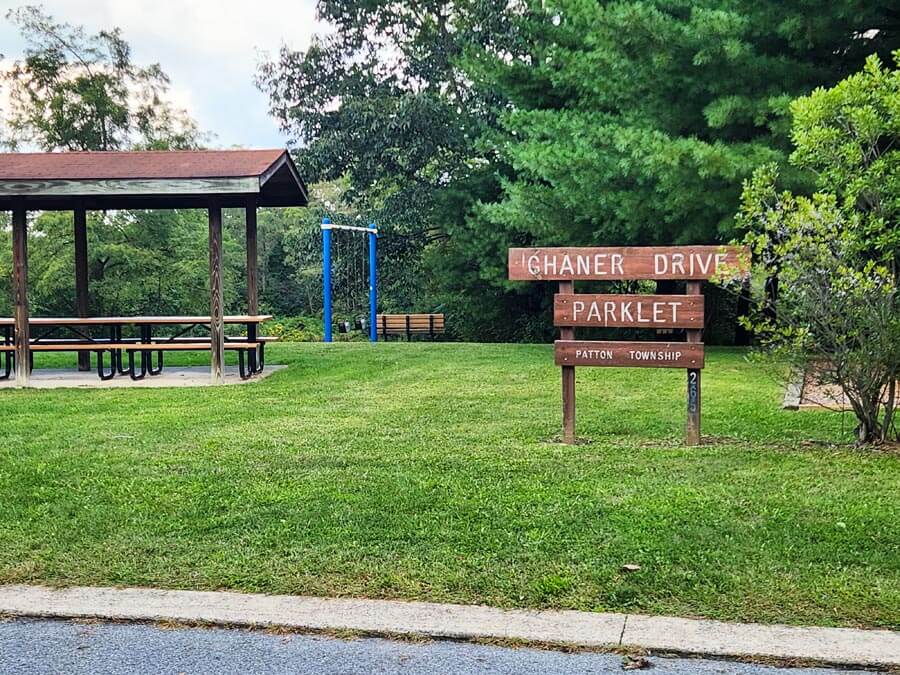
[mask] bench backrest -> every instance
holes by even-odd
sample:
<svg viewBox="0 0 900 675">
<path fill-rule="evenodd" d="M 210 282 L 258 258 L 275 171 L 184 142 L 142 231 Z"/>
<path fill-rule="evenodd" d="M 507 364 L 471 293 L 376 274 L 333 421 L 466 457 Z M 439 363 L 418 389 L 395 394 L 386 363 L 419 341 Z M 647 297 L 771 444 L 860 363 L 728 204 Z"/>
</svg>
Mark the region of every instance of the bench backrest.
<svg viewBox="0 0 900 675">
<path fill-rule="evenodd" d="M 414 334 L 434 334 L 443 333 L 445 328 L 445 321 L 444 314 L 431 313 L 433 314 L 376 314 L 376 325 L 379 333 L 383 335 Z"/>
</svg>

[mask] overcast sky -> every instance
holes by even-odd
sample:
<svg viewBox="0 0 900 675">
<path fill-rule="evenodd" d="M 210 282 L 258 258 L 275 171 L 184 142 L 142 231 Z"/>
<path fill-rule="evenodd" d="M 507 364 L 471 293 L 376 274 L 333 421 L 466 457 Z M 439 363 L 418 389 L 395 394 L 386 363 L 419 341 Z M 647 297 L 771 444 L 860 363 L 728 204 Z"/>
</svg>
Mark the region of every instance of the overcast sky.
<svg viewBox="0 0 900 675">
<path fill-rule="evenodd" d="M 215 133 L 212 146 L 277 147 L 286 144 L 276 125 L 267 114 L 267 99 L 252 83 L 260 51 L 275 55 L 282 42 L 295 49 L 306 49 L 313 33 L 324 31 L 315 21 L 314 0 L 268 0 L 264 2 L 243 0 L 45 0 L 39 4 L 58 21 L 84 25 L 90 33 L 114 27 L 121 28 L 125 39 L 131 44 L 135 62 L 142 65 L 157 61 L 172 80 L 172 99 L 180 107 L 186 108 L 204 130 Z M 0 52 L 7 60 L 21 57 L 24 45 L 16 30 L 4 17 L 9 9 L 35 2 L 0 0 Z"/>
</svg>

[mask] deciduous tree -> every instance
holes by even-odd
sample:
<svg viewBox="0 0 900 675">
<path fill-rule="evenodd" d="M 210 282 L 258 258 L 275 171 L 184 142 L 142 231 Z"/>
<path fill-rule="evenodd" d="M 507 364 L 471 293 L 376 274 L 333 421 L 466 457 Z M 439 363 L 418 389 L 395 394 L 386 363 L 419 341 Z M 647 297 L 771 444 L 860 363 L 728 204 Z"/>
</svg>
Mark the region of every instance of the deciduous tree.
<svg viewBox="0 0 900 675">
<path fill-rule="evenodd" d="M 8 11 L 5 17 L 18 27 L 27 42 L 24 58 L 15 60 L 1 77 L 8 91 L 9 110 L 5 112 L 3 141 L 12 148 L 34 146 L 46 150 L 113 150 L 139 147 L 153 149 L 195 147 L 203 139 L 196 124 L 184 111 L 176 109 L 165 98 L 170 80 L 158 63 L 140 67 L 132 61 L 130 47 L 117 28 L 90 34 L 81 26 L 57 22 L 39 7 L 26 6 Z"/>
<path fill-rule="evenodd" d="M 758 264 L 768 278 L 778 276 L 780 290 L 773 311 L 765 311 L 770 298 L 764 300 L 755 327 L 764 347 L 789 361 L 815 384 L 839 387 L 858 419 L 857 436 L 860 442 L 884 441 L 896 435 L 894 419 L 900 363 L 900 146 L 900 69 L 890 70 L 873 54 L 862 70 L 829 89 L 821 88 L 793 103 L 793 164 L 815 171 L 821 191 L 808 198 L 776 190 L 777 169 L 762 167 L 745 186 L 740 221 L 749 231 L 746 241 L 753 246 Z M 894 54 L 900 66 L 900 50 Z"/>
</svg>

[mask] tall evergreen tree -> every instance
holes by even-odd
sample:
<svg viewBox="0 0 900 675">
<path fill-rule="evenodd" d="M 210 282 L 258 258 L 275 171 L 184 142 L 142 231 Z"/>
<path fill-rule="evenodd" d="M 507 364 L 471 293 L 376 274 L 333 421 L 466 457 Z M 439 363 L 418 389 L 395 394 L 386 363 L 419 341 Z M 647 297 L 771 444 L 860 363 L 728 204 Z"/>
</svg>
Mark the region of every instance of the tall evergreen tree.
<svg viewBox="0 0 900 675">
<path fill-rule="evenodd" d="M 502 131 L 491 139 L 498 155 L 513 168 L 513 177 L 504 182 L 502 199 L 481 207 L 476 217 L 452 227 L 443 260 L 455 262 L 454 293 L 473 286 L 481 289 L 505 287 L 505 250 L 509 245 L 581 245 L 714 243 L 732 238 L 742 182 L 761 163 L 785 164 L 789 149 L 789 102 L 794 97 L 834 83 L 860 67 L 868 53 L 886 55 L 898 45 L 900 12 L 894 3 L 847 0 L 832 2 L 761 0 L 655 0 L 600 2 L 593 0 L 547 0 L 519 20 L 518 30 L 531 49 L 520 55 L 481 49 L 467 62 L 472 80 L 499 92 L 510 104 L 501 119 Z M 782 176 L 791 187 L 802 190 L 809 180 L 805 172 L 787 170 Z M 533 288 L 517 288 L 518 302 L 541 308 Z M 480 319 L 473 305 L 472 324 L 494 315 L 499 304 L 491 298 Z M 467 261 L 475 254 L 486 262 L 475 276 Z"/>
<path fill-rule="evenodd" d="M 475 67 L 497 83 L 513 106 L 502 122 L 506 135 L 497 146 L 516 171 L 516 179 L 505 185 L 505 200 L 486 211 L 489 222 L 518 229 L 539 240 L 566 238 L 565 243 L 704 243 L 730 238 L 742 180 L 764 161 L 784 162 L 789 152 L 789 101 L 820 86 L 832 84 L 860 68 L 866 56 L 874 52 L 887 59 L 900 42 L 897 30 L 900 13 L 894 4 L 855 0 L 827 3 L 804 1 L 667 0 L 599 3 L 594 0 L 552 0 L 525 25 L 535 49 L 525 58 L 511 60 L 485 51 Z"/>
</svg>

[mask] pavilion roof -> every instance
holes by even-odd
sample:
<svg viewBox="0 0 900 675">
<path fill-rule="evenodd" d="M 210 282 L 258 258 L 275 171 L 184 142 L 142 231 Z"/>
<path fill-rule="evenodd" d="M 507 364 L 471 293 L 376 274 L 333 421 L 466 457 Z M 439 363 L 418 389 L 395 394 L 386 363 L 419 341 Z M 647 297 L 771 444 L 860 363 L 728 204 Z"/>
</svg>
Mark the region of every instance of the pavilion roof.
<svg viewBox="0 0 900 675">
<path fill-rule="evenodd" d="M 203 207 L 214 201 L 223 206 L 242 206 L 252 199 L 260 206 L 303 206 L 307 204 L 307 191 L 287 151 L 283 149 L 261 150 L 199 150 L 111 152 L 5 153 L 0 153 L 0 209 L 9 208 L 17 201 L 24 201 L 26 208 L 48 210 L 138 208 L 172 208 Z"/>
</svg>

